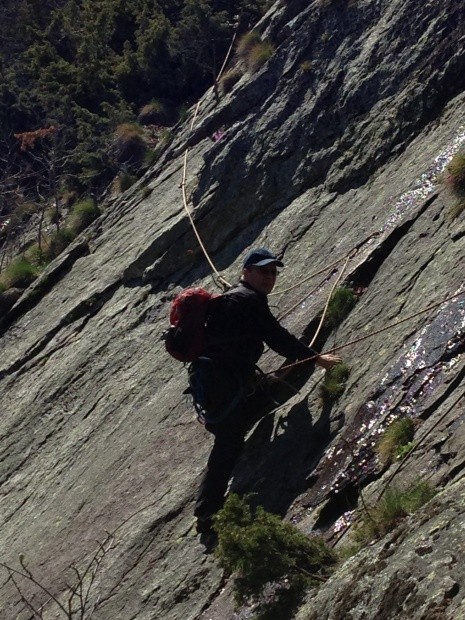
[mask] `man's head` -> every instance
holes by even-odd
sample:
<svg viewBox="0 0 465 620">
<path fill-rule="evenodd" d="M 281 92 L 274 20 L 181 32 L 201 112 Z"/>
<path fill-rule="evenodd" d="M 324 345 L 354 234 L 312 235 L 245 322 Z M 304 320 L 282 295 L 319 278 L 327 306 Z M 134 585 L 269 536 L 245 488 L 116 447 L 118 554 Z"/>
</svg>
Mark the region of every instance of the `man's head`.
<svg viewBox="0 0 465 620">
<path fill-rule="evenodd" d="M 252 286 L 255 290 L 267 295 L 271 292 L 275 284 L 277 273 L 277 266 L 282 267 L 283 263 L 274 255 L 268 250 L 264 248 L 257 248 L 249 252 L 246 256 L 243 263 L 242 281 L 246 282 Z"/>
</svg>

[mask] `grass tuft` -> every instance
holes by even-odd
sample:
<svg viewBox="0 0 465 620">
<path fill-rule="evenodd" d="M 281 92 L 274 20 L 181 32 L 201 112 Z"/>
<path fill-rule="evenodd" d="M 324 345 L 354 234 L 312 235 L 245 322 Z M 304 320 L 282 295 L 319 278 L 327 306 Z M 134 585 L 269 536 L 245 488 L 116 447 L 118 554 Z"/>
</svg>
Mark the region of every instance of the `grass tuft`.
<svg viewBox="0 0 465 620">
<path fill-rule="evenodd" d="M 313 64 L 312 61 L 308 60 L 304 60 L 300 65 L 300 69 L 303 73 L 307 73 L 311 72 L 313 68 Z"/>
<path fill-rule="evenodd" d="M 257 31 L 253 30 L 244 34 L 237 45 L 236 52 L 238 57 L 242 62 L 247 70 L 252 73 L 258 70 L 272 55 L 274 51 L 273 45 L 267 40 L 262 41 L 261 36 Z"/>
<path fill-rule="evenodd" d="M 403 453 L 405 455 L 405 447 L 412 443 L 415 431 L 415 426 L 412 418 L 401 418 L 391 423 L 386 429 L 380 439 L 377 446 L 377 452 L 382 463 L 386 464 L 393 461 L 395 457 Z M 411 450 L 411 446 L 410 448 L 407 452 Z"/>
<path fill-rule="evenodd" d="M 402 519 L 413 513 L 430 500 L 436 493 L 435 489 L 425 482 L 420 482 L 403 489 L 395 487 L 388 487 L 382 498 L 376 505 L 372 506 L 360 513 L 360 519 L 355 525 L 354 534 L 357 541 L 362 544 L 374 539 L 380 538 L 397 526 Z"/>
<path fill-rule="evenodd" d="M 228 71 L 220 78 L 219 85 L 222 93 L 225 94 L 229 93 L 242 76 L 242 71 L 237 68 L 233 68 Z"/>
<path fill-rule="evenodd" d="M 124 123 L 117 126 L 115 133 L 115 138 L 114 142 L 115 148 L 115 155 L 116 159 L 119 164 L 125 164 L 137 170 L 143 163 L 147 147 L 144 138 L 142 127 L 135 123 Z"/>
<path fill-rule="evenodd" d="M 0 287 L 5 291 L 11 288 L 25 288 L 35 280 L 38 274 L 38 270 L 25 255 L 20 255 L 12 260 L 0 276 Z"/>
<path fill-rule="evenodd" d="M 325 372 L 324 379 L 320 387 L 320 392 L 322 397 L 325 402 L 335 402 L 344 392 L 347 380 L 350 374 L 350 368 L 345 363 L 339 363 L 334 366 Z"/>
<path fill-rule="evenodd" d="M 352 289 L 347 287 L 340 287 L 335 290 L 332 295 L 326 311 L 324 322 L 324 326 L 329 329 L 333 329 L 340 325 L 340 324 L 348 315 L 356 303 L 357 297 Z"/>
<path fill-rule="evenodd" d="M 137 121 L 142 125 L 164 125 L 169 122 L 170 116 L 167 108 L 165 104 L 158 100 L 154 100 L 146 104 L 140 109 Z"/>
<path fill-rule="evenodd" d="M 240 39 L 237 46 L 236 51 L 237 56 L 242 60 L 246 60 L 246 59 L 252 48 L 262 42 L 260 33 L 256 30 L 252 30 L 244 34 Z"/>
<path fill-rule="evenodd" d="M 73 206 L 65 221 L 66 229 L 66 233 L 68 236 L 73 238 L 83 230 L 99 216 L 101 212 L 96 202 L 91 197 L 78 202 Z"/>
<path fill-rule="evenodd" d="M 456 153 L 446 167 L 444 175 L 444 182 L 453 194 L 458 198 L 465 198 L 465 153 Z"/>
<path fill-rule="evenodd" d="M 246 67 L 249 72 L 254 73 L 263 66 L 272 55 L 274 51 L 273 45 L 268 41 L 263 41 L 252 48 L 248 54 L 246 60 Z"/>
</svg>

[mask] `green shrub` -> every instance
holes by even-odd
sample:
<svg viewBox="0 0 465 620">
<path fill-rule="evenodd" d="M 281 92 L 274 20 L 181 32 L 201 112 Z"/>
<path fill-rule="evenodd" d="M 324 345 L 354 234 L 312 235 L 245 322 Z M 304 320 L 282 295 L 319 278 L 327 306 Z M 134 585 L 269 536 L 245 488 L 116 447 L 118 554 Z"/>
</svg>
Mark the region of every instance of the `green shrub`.
<svg viewBox="0 0 465 620">
<path fill-rule="evenodd" d="M 388 487 L 382 498 L 377 504 L 366 509 L 360 512 L 360 516 L 358 521 L 355 525 L 354 534 L 357 541 L 361 543 L 365 543 L 373 539 L 381 537 L 396 527 L 401 520 L 418 509 L 432 498 L 436 493 L 435 489 L 431 487 L 428 483 L 421 482 L 410 486 L 402 490 L 396 487 Z"/>
<path fill-rule="evenodd" d="M 66 219 L 63 233 L 70 241 L 83 230 L 101 214 L 99 207 L 91 197 L 78 202 L 73 206 Z"/>
<path fill-rule="evenodd" d="M 354 292 L 353 289 L 345 287 L 340 287 L 335 290 L 332 295 L 325 314 L 324 325 L 326 328 L 333 329 L 337 327 L 348 315 L 354 306 L 357 300 L 357 297 Z"/>
<path fill-rule="evenodd" d="M 37 268 L 23 255 L 21 255 L 13 259 L 6 268 L 0 275 L 0 284 L 3 290 L 4 291 L 11 288 L 25 288 L 36 279 L 38 272 Z"/>
<path fill-rule="evenodd" d="M 347 380 L 350 374 L 350 370 L 348 366 L 342 362 L 334 366 L 325 372 L 325 376 L 320 388 L 320 392 L 322 397 L 325 402 L 334 402 L 341 396 L 344 391 Z"/>
<path fill-rule="evenodd" d="M 219 82 L 220 88 L 222 93 L 225 94 L 229 93 L 237 82 L 239 81 L 242 76 L 242 71 L 237 68 L 233 68 L 228 71 L 221 77 Z"/>
<path fill-rule="evenodd" d="M 377 452 L 382 463 L 390 463 L 403 447 L 411 443 L 414 437 L 415 427 L 413 420 L 409 418 L 401 418 L 391 423 L 386 429 L 380 439 L 377 446 Z"/>
<path fill-rule="evenodd" d="M 398 459 L 402 459 L 408 454 L 412 451 L 415 445 L 413 441 L 412 441 L 398 447 L 396 451 L 396 458 Z"/>
<path fill-rule="evenodd" d="M 223 567 L 230 573 L 235 573 L 234 587 L 237 600 L 242 601 L 249 597 L 261 598 L 265 586 L 275 583 L 280 591 L 286 582 L 287 591 L 289 585 L 298 589 L 321 581 L 335 561 L 335 556 L 322 540 L 316 537 L 308 538 L 292 525 L 284 522 L 277 516 L 269 513 L 259 506 L 254 512 L 247 503 L 232 493 L 228 498 L 223 508 L 215 517 L 215 529 L 218 535 L 218 545 L 216 552 Z"/>
<path fill-rule="evenodd" d="M 78 233 L 70 228 L 64 227 L 47 238 L 43 244 L 43 249 L 44 259 L 49 262 L 58 256 L 74 239 Z"/>
<path fill-rule="evenodd" d="M 48 261 L 45 254 L 44 248 L 47 243 L 48 237 L 44 237 L 41 248 L 38 243 L 31 244 L 24 253 L 25 258 L 35 267 L 38 269 L 42 269 L 46 265 Z"/>
</svg>

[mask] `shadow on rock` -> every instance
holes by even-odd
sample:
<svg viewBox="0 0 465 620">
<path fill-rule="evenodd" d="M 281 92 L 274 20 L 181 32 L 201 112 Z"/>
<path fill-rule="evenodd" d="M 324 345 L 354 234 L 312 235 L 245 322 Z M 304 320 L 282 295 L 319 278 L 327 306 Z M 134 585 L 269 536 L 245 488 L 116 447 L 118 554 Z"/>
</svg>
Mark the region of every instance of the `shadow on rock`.
<svg viewBox="0 0 465 620">
<path fill-rule="evenodd" d="M 265 415 L 249 437 L 242 457 L 236 469 L 232 485 L 230 490 L 241 495 L 250 493 L 252 505 L 261 505 L 268 511 L 284 515 L 295 499 L 316 482 L 312 474 L 331 440 L 344 423 L 343 415 L 331 421 L 332 402 L 325 404 L 315 424 L 308 403 L 315 413 L 321 401 L 314 392 L 291 408 L 288 414 L 280 418 L 275 425 L 275 417 L 271 414 Z"/>
</svg>

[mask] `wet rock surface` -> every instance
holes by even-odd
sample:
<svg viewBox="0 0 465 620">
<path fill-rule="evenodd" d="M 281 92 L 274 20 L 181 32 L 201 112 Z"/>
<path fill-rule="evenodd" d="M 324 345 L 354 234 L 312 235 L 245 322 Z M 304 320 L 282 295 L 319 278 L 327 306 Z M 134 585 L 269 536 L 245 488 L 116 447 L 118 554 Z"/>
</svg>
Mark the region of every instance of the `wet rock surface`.
<svg viewBox="0 0 465 620">
<path fill-rule="evenodd" d="M 343 397 L 331 406 L 323 406 L 319 394 L 322 372 L 296 366 L 286 379 L 295 389 L 281 388 L 282 408 L 264 418 L 252 432 L 232 483 L 233 490 L 255 493 L 254 500 L 306 530 L 321 529 L 333 543 L 351 521 L 361 491 L 374 498 L 399 464 L 383 470 L 373 450 L 377 439 L 390 420 L 406 414 L 418 422 L 415 440 L 422 440 L 396 477 L 400 483 L 415 477 L 432 479 L 444 491 L 394 533 L 354 557 L 312 598 L 300 617 L 345 618 L 459 618 L 464 614 L 462 569 L 463 465 L 465 291 L 463 287 L 464 223 L 446 216 L 453 199 L 435 182 L 451 157 L 465 143 L 464 106 L 463 9 L 454 2 L 360 2 L 290 3 L 272 8 L 260 26 L 277 45 L 275 54 L 257 74 L 245 76 L 217 106 L 211 93 L 203 99 L 194 131 L 179 126 L 171 147 L 144 180 L 151 195 L 137 185 L 108 205 L 103 216 L 4 314 L 0 327 L 0 483 L 1 561 L 21 571 L 19 553 L 48 590 L 63 600 L 74 573 L 70 566 L 86 567 L 112 532 L 88 599 L 96 620 L 203 619 L 225 620 L 234 616 L 231 590 L 214 557 L 205 553 L 193 530 L 193 496 L 211 444 L 182 393 L 187 381 L 179 365 L 165 354 L 161 338 L 174 292 L 193 283 L 213 288 L 208 269 L 183 210 L 180 190 L 184 148 L 190 145 L 186 185 L 200 233 L 218 269 L 230 282 L 236 279 L 242 253 L 251 245 L 267 245 L 284 255 L 286 267 L 276 289 L 287 291 L 269 298 L 275 312 L 290 330 L 310 340 L 335 279 L 357 286 L 359 301 L 338 330 L 320 335 L 317 345 L 327 351 L 338 347 L 352 370 Z M 30 619 L 31 615 L 5 570 L 0 573 L 0 619 Z M 51 619 L 61 615 L 47 593 L 18 576 L 24 597 Z M 268 373 L 283 362 L 269 351 L 260 366 Z M 225 137 L 213 144 L 211 133 L 226 124 Z M 301 68 L 305 59 L 313 63 L 310 72 Z"/>
</svg>

